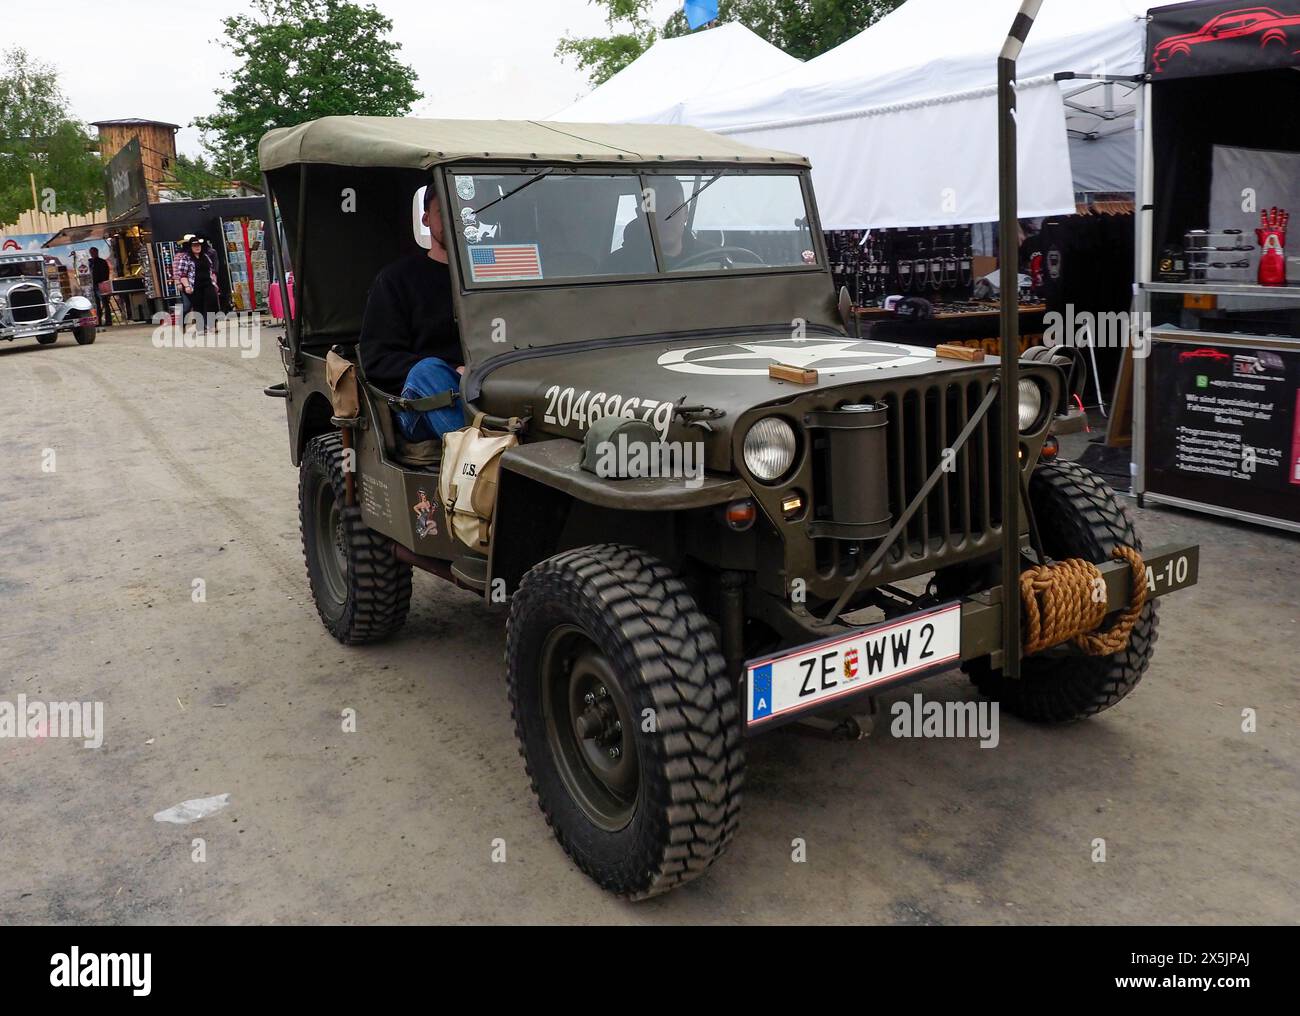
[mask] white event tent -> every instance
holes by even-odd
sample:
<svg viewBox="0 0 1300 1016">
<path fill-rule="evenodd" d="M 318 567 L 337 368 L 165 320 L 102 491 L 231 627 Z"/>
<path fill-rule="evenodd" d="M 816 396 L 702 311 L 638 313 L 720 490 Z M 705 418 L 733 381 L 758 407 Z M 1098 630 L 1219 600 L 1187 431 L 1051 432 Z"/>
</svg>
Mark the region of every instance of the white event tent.
<svg viewBox="0 0 1300 1016">
<path fill-rule="evenodd" d="M 729 25 L 658 43 L 624 73 L 653 58 L 666 69 L 653 75 L 638 75 L 623 94 L 602 93 L 618 76 L 588 97 L 596 116 L 573 107 L 556 115 L 558 119 L 683 123 L 707 128 L 760 146 L 800 153 L 811 158 L 823 225 L 829 229 L 932 225 L 994 221 L 998 216 L 996 62 L 1021 0 L 908 0 L 900 8 L 833 50 L 759 81 L 731 77 L 720 68 L 708 88 L 697 78 L 679 91 L 665 80 L 671 65 L 654 51 L 720 33 Z M 1132 191 L 1136 146 L 1133 128 L 1139 85 L 1086 79 L 1057 81 L 1059 73 L 1130 78 L 1143 72 L 1146 11 L 1172 0 L 1046 0 L 1018 62 L 1018 117 L 1021 217 L 1072 213 L 1077 191 Z"/>
<path fill-rule="evenodd" d="M 546 119 L 561 122 L 661 123 L 680 122 L 680 107 L 687 101 L 774 78 L 803 64 L 738 23 L 727 23 L 705 31 L 660 40 L 628 66 L 582 98 Z"/>
</svg>

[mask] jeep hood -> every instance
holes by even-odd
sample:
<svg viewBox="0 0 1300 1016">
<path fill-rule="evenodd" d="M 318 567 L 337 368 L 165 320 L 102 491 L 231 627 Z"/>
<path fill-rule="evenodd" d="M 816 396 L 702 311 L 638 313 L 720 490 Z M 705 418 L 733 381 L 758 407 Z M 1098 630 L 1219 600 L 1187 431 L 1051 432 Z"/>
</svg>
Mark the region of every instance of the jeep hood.
<svg viewBox="0 0 1300 1016">
<path fill-rule="evenodd" d="M 709 468 L 723 470 L 730 468 L 730 435 L 741 415 L 753 409 L 822 390 L 852 398 L 865 384 L 988 368 L 978 364 L 937 358 L 933 349 L 859 339 L 826 329 L 810 330 L 805 338 L 791 339 L 788 328 L 639 339 L 514 351 L 482 364 L 466 378 L 465 394 L 484 411 L 497 416 L 531 416 L 533 439 L 546 435 L 582 440 L 590 423 L 609 413 L 646 418 L 664 439 L 706 441 Z M 771 379 L 767 368 L 777 363 L 817 370 L 819 379 L 811 385 Z M 695 407 L 714 411 L 707 430 L 690 426 L 674 413 L 674 406 Z"/>
</svg>

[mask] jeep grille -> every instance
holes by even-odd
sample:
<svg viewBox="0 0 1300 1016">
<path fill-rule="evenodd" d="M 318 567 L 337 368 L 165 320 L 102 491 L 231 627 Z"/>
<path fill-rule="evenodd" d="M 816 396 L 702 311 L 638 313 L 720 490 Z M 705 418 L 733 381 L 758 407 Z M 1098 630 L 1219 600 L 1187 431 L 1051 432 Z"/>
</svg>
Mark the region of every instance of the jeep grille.
<svg viewBox="0 0 1300 1016">
<path fill-rule="evenodd" d="M 955 469 L 945 473 L 876 570 L 886 580 L 915 573 L 919 562 L 929 562 L 930 567 L 960 558 L 965 559 L 997 548 L 1001 526 L 1000 502 L 999 411 L 995 403 L 954 460 Z M 971 379 L 900 386 L 872 394 L 888 408 L 887 461 L 888 498 L 891 523 L 896 521 L 938 465 L 987 394 L 992 375 Z M 823 574 L 851 574 L 871 548 L 837 540 L 817 540 L 818 565 Z M 814 469 L 825 468 L 825 462 L 815 462 Z"/>
</svg>

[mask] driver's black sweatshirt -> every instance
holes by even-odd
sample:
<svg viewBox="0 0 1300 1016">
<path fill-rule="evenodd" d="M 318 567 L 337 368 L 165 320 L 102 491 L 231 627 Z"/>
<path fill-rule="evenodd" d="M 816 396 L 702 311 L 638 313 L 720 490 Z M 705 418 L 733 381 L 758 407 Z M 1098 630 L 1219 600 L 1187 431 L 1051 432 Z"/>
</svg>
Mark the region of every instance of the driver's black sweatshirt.
<svg viewBox="0 0 1300 1016">
<path fill-rule="evenodd" d="M 421 251 L 388 265 L 376 276 L 368 295 L 359 342 L 362 367 L 369 382 L 393 394 L 399 394 L 410 369 L 423 358 L 438 357 L 454 368 L 464 363 L 453 309 L 449 268 Z"/>
</svg>

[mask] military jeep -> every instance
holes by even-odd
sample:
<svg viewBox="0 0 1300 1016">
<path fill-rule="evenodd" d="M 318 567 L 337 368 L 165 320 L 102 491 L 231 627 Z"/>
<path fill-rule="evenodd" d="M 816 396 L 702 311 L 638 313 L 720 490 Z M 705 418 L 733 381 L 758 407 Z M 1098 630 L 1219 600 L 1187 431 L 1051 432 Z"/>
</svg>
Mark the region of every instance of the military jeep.
<svg viewBox="0 0 1300 1016">
<path fill-rule="evenodd" d="M 1147 549 L 1144 573 L 1110 557 L 1117 547 L 1143 549 L 1126 509 L 1095 475 L 1053 456 L 1075 382 L 1055 355 L 1024 359 L 1012 394 L 1017 434 L 1004 436 L 999 367 L 861 338 L 833 289 L 807 159 L 746 146 L 694 128 L 332 117 L 268 133 L 260 149 L 272 219 L 281 221 L 288 251 L 274 247 L 280 278 L 291 257 L 298 307 L 281 348 L 287 379 L 266 392 L 286 400 L 290 456 L 300 471 L 300 519 L 308 579 L 323 624 L 338 641 L 354 645 L 391 637 L 406 621 L 416 567 L 507 606 L 505 676 L 520 749 L 543 815 L 574 862 L 606 890 L 635 899 L 663 892 L 700 875 L 724 850 L 738 828 L 746 737 L 790 723 L 843 736 L 862 731 L 881 692 L 956 666 L 1014 713 L 1049 724 L 1071 721 L 1113 706 L 1136 686 L 1151 660 L 1158 616 L 1152 598 L 1196 582 L 1196 547 Z M 393 411 L 411 407 L 361 378 L 357 415 L 336 416 L 325 366 L 331 350 L 353 364 L 370 280 L 390 261 L 420 249 L 421 190 L 429 185 L 439 197 L 465 365 L 459 399 L 465 414 L 519 439 L 502 457 L 488 544 L 473 548 L 457 539 L 437 492 L 440 464 L 415 458 L 394 424 Z M 1004 602 L 1020 603 L 1000 574 L 1006 475 L 1027 506 L 1013 535 L 1023 569 L 1074 558 L 1096 564 L 1093 599 L 1109 623 L 1130 610 L 1119 648 L 1098 656 L 1065 639 L 1027 655 L 1003 643 Z"/>
</svg>

